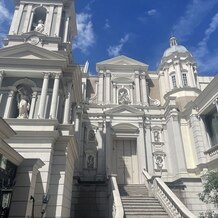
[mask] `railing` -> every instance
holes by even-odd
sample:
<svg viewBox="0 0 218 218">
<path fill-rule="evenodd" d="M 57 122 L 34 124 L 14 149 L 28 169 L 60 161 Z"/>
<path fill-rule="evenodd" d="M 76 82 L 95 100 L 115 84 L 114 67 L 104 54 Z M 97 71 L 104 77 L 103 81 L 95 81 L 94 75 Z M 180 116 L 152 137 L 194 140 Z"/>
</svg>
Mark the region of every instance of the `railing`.
<svg viewBox="0 0 218 218">
<path fill-rule="evenodd" d="M 213 157 L 214 155 L 218 154 L 218 144 L 216 145 L 215 145 L 205 152 L 204 153 L 209 155 L 209 157 Z"/>
<path fill-rule="evenodd" d="M 187 208 L 178 198 L 169 188 L 162 180 L 161 178 L 155 177 L 152 178 L 144 169 L 143 174 L 145 177 L 145 185 L 147 186 L 148 190 L 152 190 L 153 194 L 160 202 L 165 209 L 172 218 L 197 218 L 195 215 L 190 212 Z"/>
<path fill-rule="evenodd" d="M 110 195 L 109 202 L 109 217 L 112 218 L 122 218 L 124 217 L 124 213 L 122 204 L 118 187 L 116 179 L 116 175 L 110 175 L 109 178 L 109 191 Z"/>
</svg>

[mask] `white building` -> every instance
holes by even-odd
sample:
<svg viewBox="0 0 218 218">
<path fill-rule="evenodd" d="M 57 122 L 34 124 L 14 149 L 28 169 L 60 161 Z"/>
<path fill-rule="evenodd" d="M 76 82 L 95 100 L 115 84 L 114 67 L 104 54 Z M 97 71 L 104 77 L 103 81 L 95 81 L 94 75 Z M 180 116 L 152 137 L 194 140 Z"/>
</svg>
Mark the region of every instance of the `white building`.
<svg viewBox="0 0 218 218">
<path fill-rule="evenodd" d="M 15 132 L 9 129 L 8 139 L 2 145 L 7 146 L 7 150 L 1 149 L 1 161 L 8 160 L 18 167 L 15 184 L 8 187 L 8 191 L 13 192 L 10 208 L 6 208 L 8 214 L 2 217 L 45 217 L 49 218 L 90 217 L 114 217 L 121 218 L 125 212 L 126 217 L 134 217 L 137 212 L 132 211 L 134 216 L 128 216 L 128 211 L 123 200 L 121 189 L 127 185 L 136 189 L 147 188 L 149 196 L 157 199 L 162 211 L 159 216 L 153 211 L 150 217 L 164 217 L 164 214 L 173 217 L 194 217 L 207 208 L 198 198 L 198 193 L 202 191 L 201 175 L 207 169 L 217 168 L 218 160 L 218 77 L 201 77 L 197 75 L 196 64 L 190 52 L 183 46 L 177 44 L 175 37 L 170 38 L 170 46 L 164 53 L 157 71 L 149 71 L 148 65 L 125 56 L 117 57 L 97 63 L 96 67 L 98 75 L 88 76 L 88 63 L 83 68 L 75 64 L 71 55 L 71 41 L 76 33 L 74 0 L 17 0 L 10 30 L 0 54 L 0 114 Z M 11 149 L 13 158 L 5 151 Z M 0 202 L 3 206 L 3 196 L 1 191 Z"/>
</svg>

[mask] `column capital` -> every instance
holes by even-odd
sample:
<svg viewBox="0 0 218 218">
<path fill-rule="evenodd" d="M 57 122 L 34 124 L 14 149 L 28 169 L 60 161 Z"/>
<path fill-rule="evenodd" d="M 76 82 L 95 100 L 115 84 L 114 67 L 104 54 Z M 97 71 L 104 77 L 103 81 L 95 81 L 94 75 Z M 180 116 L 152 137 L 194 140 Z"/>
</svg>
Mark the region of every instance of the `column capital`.
<svg viewBox="0 0 218 218">
<path fill-rule="evenodd" d="M 135 79 L 138 79 L 139 77 L 139 71 L 135 71 Z"/>
<path fill-rule="evenodd" d="M 55 79 L 60 79 L 60 78 L 62 75 L 62 73 L 51 73 L 51 76 Z"/>
<path fill-rule="evenodd" d="M 50 72 L 43 72 L 44 78 L 47 79 L 48 79 L 51 74 Z"/>
<path fill-rule="evenodd" d="M 111 73 L 110 70 L 106 70 L 105 75 L 106 77 L 110 77 Z"/>
<path fill-rule="evenodd" d="M 140 77 L 142 79 L 146 79 L 146 74 L 141 74 Z"/>
<path fill-rule="evenodd" d="M 5 71 L 4 70 L 0 70 L 0 77 L 3 77 L 5 75 Z"/>
</svg>

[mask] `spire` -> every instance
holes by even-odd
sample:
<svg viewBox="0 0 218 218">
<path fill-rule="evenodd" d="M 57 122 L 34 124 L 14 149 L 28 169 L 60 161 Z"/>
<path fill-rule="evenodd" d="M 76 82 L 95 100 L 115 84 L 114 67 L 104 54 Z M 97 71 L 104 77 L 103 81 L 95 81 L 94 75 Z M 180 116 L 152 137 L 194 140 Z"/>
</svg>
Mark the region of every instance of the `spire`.
<svg viewBox="0 0 218 218">
<path fill-rule="evenodd" d="M 178 45 L 177 42 L 176 37 L 172 36 L 170 39 L 170 47 L 172 47 Z"/>
</svg>

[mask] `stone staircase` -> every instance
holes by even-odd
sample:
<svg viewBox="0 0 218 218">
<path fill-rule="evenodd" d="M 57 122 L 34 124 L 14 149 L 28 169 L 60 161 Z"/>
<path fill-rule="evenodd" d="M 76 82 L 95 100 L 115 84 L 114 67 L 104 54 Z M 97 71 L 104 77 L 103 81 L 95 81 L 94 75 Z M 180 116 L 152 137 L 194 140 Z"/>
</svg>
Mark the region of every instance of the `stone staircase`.
<svg viewBox="0 0 218 218">
<path fill-rule="evenodd" d="M 120 193 L 123 206 L 125 215 L 125 218 L 167 218 L 169 217 L 165 210 L 163 208 L 158 200 L 153 197 L 149 197 L 148 195 L 148 191 L 145 186 L 146 185 L 120 185 L 119 188 Z"/>
<path fill-rule="evenodd" d="M 87 183 L 85 184 L 78 184 L 73 186 L 72 200 L 71 211 L 71 218 L 108 218 L 109 211 L 108 192 L 108 188 L 107 184 L 92 184 Z"/>
</svg>

